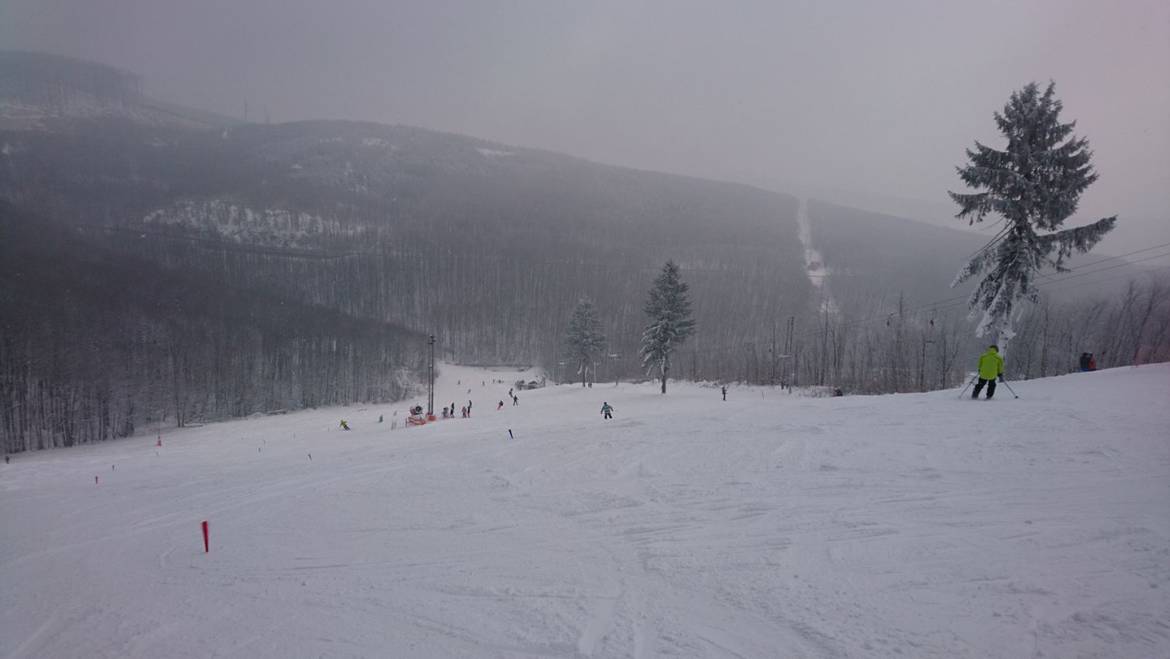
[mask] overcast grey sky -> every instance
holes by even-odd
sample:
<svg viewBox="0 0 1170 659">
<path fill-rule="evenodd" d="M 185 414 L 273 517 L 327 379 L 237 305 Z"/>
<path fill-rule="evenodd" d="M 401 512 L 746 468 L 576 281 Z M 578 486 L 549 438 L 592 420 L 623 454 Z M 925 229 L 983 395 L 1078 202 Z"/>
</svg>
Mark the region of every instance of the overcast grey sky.
<svg viewBox="0 0 1170 659">
<path fill-rule="evenodd" d="M 0 47 L 47 51 L 105 62 L 141 73 L 151 95 L 240 117 L 246 99 L 255 120 L 267 109 L 273 121 L 313 118 L 346 118 L 418 125 L 514 144 L 560 151 L 607 163 L 751 183 L 776 190 L 813 193 L 893 210 L 893 197 L 933 202 L 943 218 L 951 212 L 944 192 L 959 185 L 953 170 L 975 138 L 998 144 L 992 117 L 1013 90 L 1032 80 L 1055 80 L 1066 114 L 1090 140 L 1101 179 L 1082 199 L 1080 220 L 1120 212 L 1123 222 L 1105 247 L 1114 253 L 1170 240 L 1170 3 L 1163 0 L 863 1 L 847 2 L 452 0 L 401 2 L 377 0 L 0 0 Z"/>
</svg>

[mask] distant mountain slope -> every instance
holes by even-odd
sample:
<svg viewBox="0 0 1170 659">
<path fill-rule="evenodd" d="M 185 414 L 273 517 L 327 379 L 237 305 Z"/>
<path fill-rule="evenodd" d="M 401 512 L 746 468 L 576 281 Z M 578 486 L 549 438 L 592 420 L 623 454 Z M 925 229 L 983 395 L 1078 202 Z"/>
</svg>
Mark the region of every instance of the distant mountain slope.
<svg viewBox="0 0 1170 659">
<path fill-rule="evenodd" d="M 64 370 L 45 369 L 12 377 L 54 391 L 58 405 L 115 391 L 126 397 L 115 408 L 128 419 L 214 417 L 336 401 L 323 393 L 334 367 L 353 374 L 339 389 L 347 399 L 401 395 L 401 387 L 370 395 L 365 378 L 410 372 L 423 353 L 417 337 L 435 334 L 439 355 L 456 361 L 534 363 L 557 369 L 567 317 L 581 294 L 595 298 L 609 340 L 604 375 L 639 376 L 637 346 L 645 320 L 641 305 L 661 262 L 674 258 L 691 286 L 698 331 L 689 348 L 763 343 L 780 314 L 802 313 L 809 306 L 810 286 L 803 268 L 792 197 L 743 186 L 599 165 L 570 157 L 413 128 L 353 122 L 315 121 L 276 125 L 243 124 L 158 103 L 142 95 L 134 75 L 86 62 L 26 53 L 3 53 L 0 67 L 0 218 L 26 238 L 19 248 L 38 255 L 1 280 L 13 353 L 32 364 L 53 364 L 53 351 L 75 339 L 86 315 L 100 319 L 83 362 L 96 365 L 131 363 L 130 369 Z M 193 363 L 210 369 L 224 350 L 239 356 L 230 385 L 198 373 L 188 388 L 163 381 Z M 69 288 L 68 277 L 84 278 L 84 298 L 66 318 L 40 304 Z M 118 343 L 139 328 L 189 347 L 190 363 L 152 344 Z M 68 331 L 46 345 L 30 342 L 40 326 L 61 326 Z M 58 428 L 38 431 L 47 443 L 80 441 Z M 325 338 L 338 349 L 331 367 L 315 360 Z M 312 377 L 316 388 L 289 398 L 294 377 Z M 159 394 L 169 387 L 198 397 L 190 403 Z M 111 424 L 101 420 L 84 438 L 108 436 Z M 92 384 L 102 370 L 116 374 L 114 385 Z M 387 340 L 381 357 L 366 340 L 375 335 Z M 314 364 L 311 374 L 293 369 L 286 361 Z M 216 291 L 233 311 L 217 312 Z M 45 243 L 29 238 L 46 226 Z M 374 357 L 372 371 L 355 362 Z M 8 421 L 27 430 L 30 419 Z M 126 321 L 118 314 L 134 301 Z M 99 269 L 86 254 L 101 255 Z"/>
<path fill-rule="evenodd" d="M 558 362 L 564 325 L 578 295 L 596 298 L 621 371 L 639 373 L 635 355 L 644 318 L 640 307 L 654 272 L 668 257 L 679 261 L 693 290 L 698 325 L 695 346 L 765 339 L 777 315 L 803 312 L 810 294 L 796 231 L 794 198 L 744 186 L 599 165 L 570 157 L 408 127 L 333 121 L 197 129 L 185 124 L 145 121 L 131 114 L 66 117 L 30 129 L 0 130 L 0 198 L 45 215 L 89 227 L 93 237 L 174 268 L 224 277 L 245 288 L 300 299 L 365 318 L 392 321 L 437 336 L 448 358 L 481 362 Z"/>
<path fill-rule="evenodd" d="M 884 304 L 895 303 L 900 293 L 913 305 L 963 294 L 964 290 L 957 291 L 949 287 L 964 260 L 986 243 L 991 238 L 914 221 L 812 200 L 808 206 L 813 243 L 825 258 L 833 293 L 844 308 L 855 308 L 880 301 Z"/>
<path fill-rule="evenodd" d="M 904 294 L 907 304 L 916 306 L 966 295 L 972 290 L 973 281 L 951 289 L 955 276 L 967 259 L 991 240 L 994 230 L 981 234 L 935 226 L 922 222 L 813 200 L 808 207 L 813 243 L 824 256 L 834 297 L 844 308 L 864 312 L 880 307 L 889 309 L 896 305 L 899 294 Z M 1078 277 L 1076 286 L 1046 284 L 1060 278 L 1061 274 L 1050 271 L 1038 283 L 1045 284 L 1040 290 L 1059 299 L 1110 294 L 1123 284 L 1124 275 L 1141 275 L 1143 268 L 1118 259 L 1102 264 L 1113 266 L 1108 275 Z M 1109 255 L 1092 252 L 1086 255 L 1075 255 L 1066 265 L 1073 268 L 1110 259 Z"/>
</svg>

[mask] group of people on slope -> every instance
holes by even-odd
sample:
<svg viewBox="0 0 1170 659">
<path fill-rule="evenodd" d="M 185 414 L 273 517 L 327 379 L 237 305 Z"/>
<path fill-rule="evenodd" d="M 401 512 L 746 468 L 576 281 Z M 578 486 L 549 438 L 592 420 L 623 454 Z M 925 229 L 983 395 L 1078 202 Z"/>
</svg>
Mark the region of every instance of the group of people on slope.
<svg viewBox="0 0 1170 659">
<path fill-rule="evenodd" d="M 1004 382 L 1004 362 L 997 345 L 990 345 L 985 352 L 980 355 L 977 365 L 977 380 L 971 398 L 976 399 L 986 388 L 986 399 L 992 399 L 996 390 L 997 382 Z M 1096 363 L 1092 353 L 1082 353 L 1079 366 L 1082 371 L 1091 371 L 1096 369 Z M 599 411 L 605 420 L 613 419 L 614 407 L 605 401 Z M 461 408 L 461 418 L 471 417 L 472 401 L 469 400 L 466 406 Z M 451 405 L 442 409 L 443 418 L 454 418 L 454 402 Z M 423 410 L 421 404 L 410 408 L 411 415 L 421 415 Z M 514 406 L 518 406 L 518 397 L 511 388 L 508 393 Z M 722 385 L 721 390 L 722 399 L 726 401 L 727 387 Z M 343 430 L 349 430 L 348 422 L 342 420 L 340 425 Z M 504 400 L 499 400 L 496 410 L 503 410 Z M 843 393 L 838 389 L 834 393 L 839 397 Z"/>
<path fill-rule="evenodd" d="M 455 418 L 455 404 L 452 402 L 449 406 L 442 408 L 441 414 L 443 419 Z M 471 417 L 472 401 L 469 400 L 466 406 L 462 406 L 460 409 L 460 418 L 467 418 Z"/>
</svg>

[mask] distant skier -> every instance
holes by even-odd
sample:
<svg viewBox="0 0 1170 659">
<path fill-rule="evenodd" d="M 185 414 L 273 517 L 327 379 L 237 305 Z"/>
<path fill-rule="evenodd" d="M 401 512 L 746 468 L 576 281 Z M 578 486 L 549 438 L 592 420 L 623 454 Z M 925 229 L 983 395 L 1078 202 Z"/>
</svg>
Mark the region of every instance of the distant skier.
<svg viewBox="0 0 1170 659">
<path fill-rule="evenodd" d="M 513 406 L 518 406 L 518 395 L 513 395 L 512 398 L 513 402 Z"/>
<path fill-rule="evenodd" d="M 990 345 L 988 349 L 981 355 L 978 361 L 978 382 L 975 387 L 971 399 L 977 399 L 984 386 L 987 385 L 987 392 L 986 399 L 990 400 L 993 396 L 996 388 L 996 379 L 1003 381 L 1004 360 L 998 353 L 998 346 Z"/>
<path fill-rule="evenodd" d="M 721 390 L 722 396 L 722 400 L 726 402 L 727 396 L 727 388 L 726 386 L 722 386 Z"/>
<path fill-rule="evenodd" d="M 340 428 L 344 431 L 349 431 L 350 429 L 346 420 L 342 419 L 339 424 Z"/>
<path fill-rule="evenodd" d="M 380 414 L 378 419 L 378 423 L 383 423 L 383 415 Z"/>
<path fill-rule="evenodd" d="M 467 406 L 467 416 L 470 417 L 472 412 L 472 402 L 473 401 L 469 400 Z"/>
<path fill-rule="evenodd" d="M 498 403 L 497 410 L 498 411 L 502 410 L 504 403 L 501 399 Z"/>
<path fill-rule="evenodd" d="M 607 402 L 603 402 L 603 405 L 601 409 L 601 413 L 606 420 L 612 419 L 612 415 L 614 408 Z"/>
</svg>

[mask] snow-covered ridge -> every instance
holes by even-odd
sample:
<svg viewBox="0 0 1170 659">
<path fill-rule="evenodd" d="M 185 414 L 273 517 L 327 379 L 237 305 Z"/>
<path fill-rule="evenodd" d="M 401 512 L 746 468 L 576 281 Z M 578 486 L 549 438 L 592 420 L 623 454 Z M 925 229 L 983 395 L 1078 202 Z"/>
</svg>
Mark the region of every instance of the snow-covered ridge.
<svg viewBox="0 0 1170 659">
<path fill-rule="evenodd" d="M 145 225 L 177 226 L 193 230 L 210 231 L 222 238 L 236 243 L 297 248 L 315 247 L 313 240 L 323 237 L 358 237 L 367 232 L 362 226 L 344 225 L 336 219 L 313 214 L 282 209 L 255 209 L 223 200 L 186 201 L 150 212 L 142 220 Z"/>
<path fill-rule="evenodd" d="M 52 120 L 71 119 L 105 119 L 114 118 L 127 119 L 139 124 L 154 126 L 174 126 L 192 128 L 205 128 L 205 123 L 159 107 L 155 107 L 147 102 L 122 102 L 83 92 L 74 92 L 52 103 L 32 103 L 14 99 L 0 97 L 0 129 L 19 130 L 42 130 L 50 128 Z"/>
<path fill-rule="evenodd" d="M 82 92 L 74 92 L 67 95 L 62 95 L 56 102 L 49 104 L 29 103 L 14 99 L 0 98 L 0 127 L 7 127 L 17 129 L 31 129 L 43 127 L 46 120 L 66 117 L 73 118 L 122 117 L 136 118 L 150 124 L 153 118 L 147 113 L 135 110 L 132 106 L 114 102 L 99 96 Z"/>
<path fill-rule="evenodd" d="M 476 151 L 487 158 L 500 158 L 514 155 L 514 152 L 505 150 L 494 149 L 482 147 L 477 147 Z"/>
</svg>

